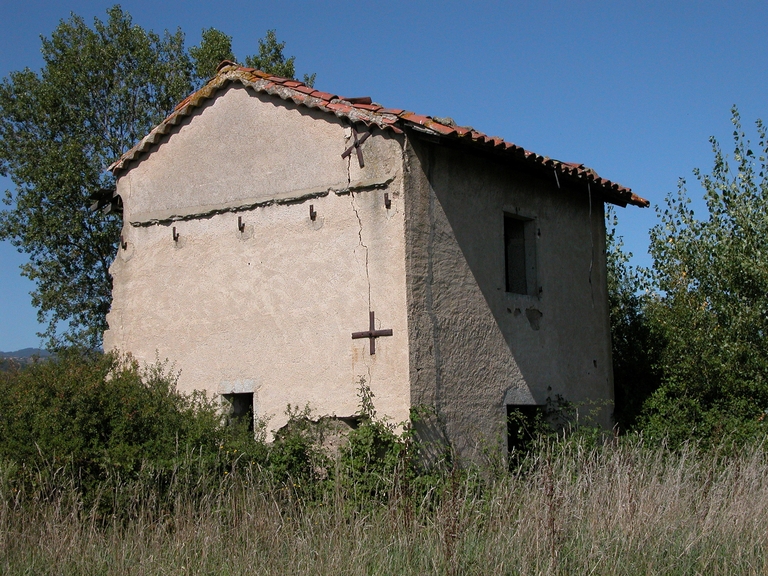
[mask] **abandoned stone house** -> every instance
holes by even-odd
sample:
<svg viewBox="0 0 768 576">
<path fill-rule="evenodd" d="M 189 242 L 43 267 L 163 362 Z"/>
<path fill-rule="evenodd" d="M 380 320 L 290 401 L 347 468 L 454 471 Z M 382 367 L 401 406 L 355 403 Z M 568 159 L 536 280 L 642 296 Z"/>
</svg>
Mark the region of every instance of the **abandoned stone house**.
<svg viewBox="0 0 768 576">
<path fill-rule="evenodd" d="M 606 278 L 604 204 L 647 206 L 648 202 L 581 165 L 556 161 L 443 119 L 383 107 L 365 98 L 345 98 L 255 70 L 224 63 L 213 80 L 179 104 L 175 111 L 110 168 L 118 181 L 113 200 L 122 202 L 124 223 L 120 246 L 112 267 L 113 301 L 103 348 L 122 350 L 145 362 L 168 358 L 180 371 L 180 390 L 206 390 L 269 420 L 269 429 L 278 430 L 286 421 L 286 405 L 309 406 L 316 416 L 354 417 L 359 411 L 358 391 L 362 382 L 374 392 L 377 412 L 398 423 L 408 420 L 410 407 L 425 407 L 435 414 L 442 434 L 465 456 L 506 436 L 508 407 L 541 405 L 556 394 L 575 402 L 612 399 L 613 393 Z"/>
</svg>

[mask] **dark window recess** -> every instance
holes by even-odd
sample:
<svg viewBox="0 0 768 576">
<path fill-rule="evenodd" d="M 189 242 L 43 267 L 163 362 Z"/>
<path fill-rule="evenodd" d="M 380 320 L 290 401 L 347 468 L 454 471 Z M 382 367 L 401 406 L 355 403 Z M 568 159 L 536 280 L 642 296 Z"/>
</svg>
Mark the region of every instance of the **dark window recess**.
<svg viewBox="0 0 768 576">
<path fill-rule="evenodd" d="M 546 424 L 545 419 L 545 406 L 537 405 L 510 405 L 507 405 L 507 428 L 508 450 L 510 453 L 514 452 L 518 454 L 523 453 L 531 448 L 532 443 L 538 433 L 543 429 Z"/>
<path fill-rule="evenodd" d="M 505 214 L 504 222 L 505 261 L 506 269 L 506 291 L 519 294 L 528 294 L 528 286 L 526 256 L 526 242 L 525 233 L 526 221 Z"/>
<path fill-rule="evenodd" d="M 223 398 L 228 402 L 230 407 L 228 417 L 230 423 L 246 426 L 249 432 L 253 432 L 254 428 L 254 420 L 253 407 L 254 393 L 234 393 L 223 395 Z"/>
</svg>

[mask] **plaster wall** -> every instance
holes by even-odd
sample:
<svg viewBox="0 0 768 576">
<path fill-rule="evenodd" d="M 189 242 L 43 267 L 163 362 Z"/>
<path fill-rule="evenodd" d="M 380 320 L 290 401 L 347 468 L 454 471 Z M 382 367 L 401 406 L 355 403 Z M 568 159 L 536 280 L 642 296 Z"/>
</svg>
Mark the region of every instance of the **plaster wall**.
<svg viewBox="0 0 768 576">
<path fill-rule="evenodd" d="M 507 163 L 411 138 L 406 148 L 406 234 L 409 322 L 411 342 L 411 403 L 436 408 L 440 430 L 464 456 L 477 457 L 482 449 L 506 440 L 506 404 L 544 404 L 558 395 L 579 405 L 591 400 L 612 402 L 613 393 L 605 269 L 605 231 L 602 199 L 591 197 L 585 184 L 583 189 L 558 188 L 553 174 L 551 182 L 519 170 Z M 534 245 L 537 290 L 531 296 L 505 292 L 504 212 L 532 219 L 535 228 Z M 609 424 L 610 407 L 602 409 L 603 424 Z"/>
<path fill-rule="evenodd" d="M 343 188 L 348 179 L 347 163 L 340 158 L 344 143 L 341 136 L 344 130 L 340 122 L 329 121 L 328 114 L 297 106 L 292 102 L 256 92 L 238 85 L 230 85 L 169 134 L 150 154 L 131 166 L 121 188 L 129 197 L 124 215 L 130 221 L 185 215 L 212 206 L 223 204 L 242 204 L 286 195 L 295 196 L 301 192 Z M 329 146 L 340 150 L 338 155 L 329 153 Z"/>
<path fill-rule="evenodd" d="M 182 391 L 205 390 L 210 394 L 253 391 L 256 414 L 271 419 L 267 429 L 276 430 L 284 424 L 287 404 L 302 407 L 308 404 L 316 415 L 350 416 L 358 413 L 357 390 L 362 379 L 375 392 L 377 412 L 399 422 L 408 418 L 409 404 L 404 229 L 400 141 L 377 132 L 364 143 L 365 168 L 359 168 L 355 154 L 344 160 L 340 155 L 350 143 L 351 131 L 336 118 L 253 94 L 242 88 L 231 88 L 184 122 L 145 158 L 120 176 L 117 189 L 124 201 L 124 249 L 120 249 L 113 264 L 113 302 L 104 339 L 105 349 L 117 348 L 147 363 L 168 358 L 181 371 L 179 386 Z M 393 337 L 378 338 L 375 355 L 370 356 L 368 339 L 351 340 L 351 332 L 367 330 L 370 310 L 375 311 L 377 328 L 393 328 Z M 385 209 L 384 192 L 392 200 L 391 209 Z M 309 216 L 310 202 L 318 215 L 314 221 Z M 244 231 L 238 230 L 238 217 L 243 218 Z"/>
</svg>

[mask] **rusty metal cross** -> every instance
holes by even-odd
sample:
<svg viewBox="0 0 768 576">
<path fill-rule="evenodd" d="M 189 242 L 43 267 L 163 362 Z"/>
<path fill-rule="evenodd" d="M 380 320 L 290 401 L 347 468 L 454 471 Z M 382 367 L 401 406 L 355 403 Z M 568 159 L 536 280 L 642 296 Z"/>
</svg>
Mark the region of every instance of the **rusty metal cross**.
<svg viewBox="0 0 768 576">
<path fill-rule="evenodd" d="M 375 324 L 374 313 L 372 310 L 369 314 L 369 330 L 367 331 L 352 333 L 352 339 L 370 338 L 370 354 L 375 355 L 375 340 L 377 337 L 388 336 L 393 336 L 393 329 L 375 330 Z"/>
<path fill-rule="evenodd" d="M 359 135 L 356 130 L 354 126 L 351 127 L 354 140 L 352 145 L 347 148 L 342 154 L 341 157 L 344 158 L 348 157 L 351 153 L 353 149 L 356 151 L 359 164 L 360 168 L 364 168 L 364 161 L 361 149 L 361 146 L 370 135 L 370 131 L 363 134 L 362 133 L 362 137 L 358 138 Z"/>
</svg>

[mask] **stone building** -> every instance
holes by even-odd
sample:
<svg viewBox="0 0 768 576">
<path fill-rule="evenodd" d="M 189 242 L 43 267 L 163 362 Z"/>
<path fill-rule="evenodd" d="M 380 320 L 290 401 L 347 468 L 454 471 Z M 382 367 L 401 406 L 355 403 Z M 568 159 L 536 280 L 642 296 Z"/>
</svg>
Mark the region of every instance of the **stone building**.
<svg viewBox="0 0 768 576">
<path fill-rule="evenodd" d="M 425 407 L 436 415 L 440 431 L 465 455 L 506 437 L 507 406 L 540 406 L 556 394 L 575 402 L 613 399 L 611 352 L 606 285 L 604 204 L 647 206 L 648 202 L 581 165 L 554 161 L 451 121 L 383 107 L 365 98 L 344 98 L 251 69 L 223 63 L 215 79 L 180 103 L 174 112 L 110 168 L 118 180 L 114 200 L 122 202 L 124 224 L 120 247 L 113 264 L 113 302 L 103 348 L 122 350 L 145 362 L 168 358 L 180 371 L 180 390 L 203 389 L 230 401 L 235 411 L 251 409 L 277 431 L 286 421 L 285 406 L 310 406 L 314 414 L 348 418 L 357 415 L 361 382 L 374 392 L 377 412 L 397 423 L 408 420 L 410 407 Z"/>
</svg>

